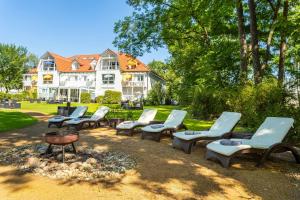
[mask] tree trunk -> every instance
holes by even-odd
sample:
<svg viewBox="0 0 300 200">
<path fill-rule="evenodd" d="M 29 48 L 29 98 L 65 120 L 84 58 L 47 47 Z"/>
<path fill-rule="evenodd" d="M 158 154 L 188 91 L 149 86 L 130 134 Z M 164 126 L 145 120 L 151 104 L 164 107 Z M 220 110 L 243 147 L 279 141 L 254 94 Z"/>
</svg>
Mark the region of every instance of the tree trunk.
<svg viewBox="0 0 300 200">
<path fill-rule="evenodd" d="M 270 27 L 270 29 L 267 40 L 266 48 L 266 52 L 263 65 L 262 66 L 262 73 L 264 73 L 264 71 L 267 67 L 268 69 L 268 62 L 270 58 L 270 50 L 271 44 L 273 37 L 275 29 L 275 24 L 277 20 L 278 14 L 279 9 L 281 4 L 281 0 L 278 0 L 276 6 L 273 5 L 272 1 L 269 0 L 268 2 L 269 2 L 274 12 L 274 13 Z"/>
<path fill-rule="evenodd" d="M 252 54 L 253 64 L 254 76 L 254 80 L 255 84 L 257 84 L 261 82 L 262 78 L 261 67 L 259 54 L 258 37 L 257 25 L 256 14 L 256 5 L 254 0 L 248 0 L 249 9 L 250 17 L 250 32 L 251 36 Z"/>
<path fill-rule="evenodd" d="M 247 54 L 247 47 L 246 36 L 244 26 L 244 17 L 242 0 L 237 0 L 237 5 L 236 3 L 237 10 L 238 24 L 238 28 L 240 44 L 240 65 L 241 77 L 241 81 L 244 82 L 247 78 L 248 65 Z"/>
<path fill-rule="evenodd" d="M 282 85 L 283 81 L 284 83 L 285 67 L 285 61 L 286 43 L 286 33 L 285 26 L 283 26 L 281 30 L 280 37 L 281 37 L 280 48 L 279 62 L 278 75 L 278 81 L 279 85 Z M 285 0 L 284 3 L 283 11 L 283 15 L 284 23 L 286 23 L 287 22 L 288 8 L 289 3 L 288 0 Z"/>
</svg>

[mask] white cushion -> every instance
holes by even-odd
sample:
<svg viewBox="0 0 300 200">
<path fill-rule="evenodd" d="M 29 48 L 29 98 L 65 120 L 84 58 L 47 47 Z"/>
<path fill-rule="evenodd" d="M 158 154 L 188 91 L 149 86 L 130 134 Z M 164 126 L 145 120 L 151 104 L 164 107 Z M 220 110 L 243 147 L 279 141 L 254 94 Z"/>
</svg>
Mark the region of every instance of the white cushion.
<svg viewBox="0 0 300 200">
<path fill-rule="evenodd" d="M 263 149 L 267 149 L 268 148 L 274 144 L 282 142 L 282 141 L 288 132 L 291 127 L 293 126 L 294 121 L 295 120 L 291 118 L 273 117 L 267 117 L 265 120 L 257 130 L 250 140 L 242 139 L 232 139 L 230 140 L 242 141 L 242 144 L 237 146 L 228 146 L 220 144 L 220 140 L 218 140 L 208 144 L 207 147 L 208 149 L 224 155 L 229 156 L 238 151 L 242 149 L 253 148 Z"/>
<path fill-rule="evenodd" d="M 236 124 L 237 124 L 241 117 L 241 115 L 240 113 L 232 112 L 223 112 L 221 115 L 212 126 L 209 131 L 194 131 L 195 133 L 199 132 L 198 134 L 192 135 L 186 135 L 185 132 L 174 133 L 173 135 L 178 138 L 185 140 L 190 140 L 203 137 L 220 137 L 224 134 L 232 130 Z"/>
<path fill-rule="evenodd" d="M 157 112 L 157 109 L 145 109 L 142 114 L 137 121 L 144 124 L 148 124 L 151 121 L 153 121 Z"/>
<path fill-rule="evenodd" d="M 64 122 L 67 124 L 74 124 L 72 125 L 81 123 L 83 122 L 86 121 L 91 121 L 91 119 L 89 118 L 74 118 L 76 119 L 71 119 L 71 120 Z M 96 121 L 95 119 L 94 121 Z"/>
<path fill-rule="evenodd" d="M 220 141 L 222 140 L 217 140 L 208 144 L 206 147 L 206 148 L 210 150 L 221 154 L 226 156 L 230 156 L 235 153 L 241 150 L 248 149 L 252 148 L 250 144 L 249 146 L 249 140 L 243 139 L 236 139 L 233 141 L 241 141 L 242 143 L 241 145 L 231 146 L 224 145 L 220 144 Z"/>
<path fill-rule="evenodd" d="M 159 128 L 154 128 L 150 127 L 153 125 L 149 125 L 147 126 L 142 128 L 143 131 L 148 132 L 160 132 L 166 129 L 173 128 L 177 128 L 183 121 L 187 113 L 186 111 L 178 110 L 172 110 L 172 111 L 169 115 L 167 119 L 164 123 L 165 124 L 159 124 L 163 126 Z"/>
<path fill-rule="evenodd" d="M 72 118 L 78 118 L 83 116 L 87 110 L 88 109 L 87 106 L 78 106 L 72 113 L 69 117 Z"/>
<path fill-rule="evenodd" d="M 251 143 L 254 148 L 268 148 L 273 144 L 282 142 L 282 141 L 287 134 L 290 129 L 293 125 L 294 121 L 295 120 L 291 118 L 275 117 L 267 117 L 265 120 L 257 130 L 251 139 Z"/>
<path fill-rule="evenodd" d="M 118 124 L 116 128 L 119 129 L 131 129 L 137 126 L 141 126 L 149 124 L 147 122 L 147 124 L 136 121 L 124 121 L 126 122 L 121 122 L 123 123 Z"/>
<path fill-rule="evenodd" d="M 211 132 L 217 136 L 221 136 L 226 133 L 231 131 L 238 122 L 239 121 L 241 117 L 241 113 L 233 112 L 223 112 L 221 115 L 215 122 L 210 129 Z"/>
<path fill-rule="evenodd" d="M 184 140 L 192 140 L 197 138 L 204 137 L 204 136 L 209 134 L 209 131 L 194 131 L 193 130 L 194 134 L 188 135 L 185 134 L 185 131 L 181 131 L 183 132 L 177 132 L 173 133 L 173 136 Z"/>
<path fill-rule="evenodd" d="M 58 116 L 48 119 L 48 122 L 61 122 L 65 120 L 71 119 L 73 118 L 62 116 Z"/>
<path fill-rule="evenodd" d="M 183 121 L 187 113 L 186 111 L 178 110 L 172 110 L 172 111 L 169 115 L 167 119 L 164 123 L 164 125 L 168 128 L 176 128 L 181 124 L 182 124 Z"/>
<path fill-rule="evenodd" d="M 105 117 L 105 115 L 109 112 L 109 108 L 105 106 L 101 106 L 91 117 L 91 118 L 89 119 L 94 120 L 96 121 L 101 119 Z"/>
<path fill-rule="evenodd" d="M 152 124 L 154 125 L 150 125 L 143 127 L 142 130 L 146 132 L 155 132 L 153 133 L 157 132 L 157 133 L 162 131 L 168 128 L 163 124 Z M 163 126 L 159 128 L 152 128 L 151 126 L 155 125 L 154 126 L 159 125 Z"/>
</svg>

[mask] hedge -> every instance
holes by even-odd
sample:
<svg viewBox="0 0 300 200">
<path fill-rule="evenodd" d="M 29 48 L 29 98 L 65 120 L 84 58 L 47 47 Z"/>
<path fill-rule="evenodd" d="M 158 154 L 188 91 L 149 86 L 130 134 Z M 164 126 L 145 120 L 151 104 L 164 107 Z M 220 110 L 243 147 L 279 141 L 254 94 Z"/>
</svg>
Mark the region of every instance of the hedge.
<svg viewBox="0 0 300 200">
<path fill-rule="evenodd" d="M 106 104 L 119 104 L 121 101 L 121 92 L 118 91 L 106 90 L 103 98 L 103 103 Z"/>
</svg>

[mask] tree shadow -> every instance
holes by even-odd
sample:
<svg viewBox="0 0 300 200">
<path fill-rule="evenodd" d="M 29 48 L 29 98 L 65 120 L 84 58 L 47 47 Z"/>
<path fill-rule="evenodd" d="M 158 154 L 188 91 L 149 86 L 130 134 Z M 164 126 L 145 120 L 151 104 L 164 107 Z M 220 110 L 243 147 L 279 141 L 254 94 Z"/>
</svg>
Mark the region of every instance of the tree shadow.
<svg viewBox="0 0 300 200">
<path fill-rule="evenodd" d="M 171 141 L 169 137 L 164 137 L 160 143 L 149 140 L 141 140 L 138 133 L 132 137 L 115 135 L 116 131 L 108 127 L 93 129 L 88 129 L 80 131 L 80 140 L 76 145 L 85 148 L 99 149 L 107 151 L 116 151 L 123 152 L 131 156 L 136 160 L 137 164 L 136 168 L 127 172 L 118 178 L 109 180 L 105 179 L 101 180 L 94 180 L 87 183 L 93 186 L 99 186 L 103 188 L 121 192 L 129 188 L 135 188 L 139 191 L 151 193 L 160 197 L 175 199 L 197 199 L 206 197 L 225 198 L 260 198 L 268 199 L 277 198 L 286 199 L 300 196 L 296 186 L 291 185 L 291 182 L 299 185 L 299 181 L 289 177 L 285 176 L 286 172 L 300 173 L 300 169 L 295 164 L 278 161 L 272 162 L 267 162 L 266 166 L 262 168 L 258 168 L 254 167 L 254 162 L 248 157 L 238 158 L 231 168 L 227 169 L 222 168 L 218 163 L 210 161 L 204 159 L 205 151 L 204 144 L 198 144 L 192 154 L 186 154 L 171 147 Z M 0 150 L 2 150 L 25 144 L 35 144 L 43 142 L 42 133 L 49 132 L 46 121 L 42 120 L 34 126 L 6 133 L 0 135 Z M 32 180 L 26 176 L 20 176 L 17 180 L 22 179 L 21 184 L 10 185 L 12 190 L 19 190 Z M 70 179 L 56 181 L 59 185 L 71 186 L 77 184 L 81 184 L 85 181 Z M 15 180 L 9 175 L 7 181 L 1 182 L 8 185 Z M 271 187 L 278 189 L 270 193 Z M 11 174 L 17 175 L 17 171 L 11 171 Z M 7 176 L 4 174 L 0 174 L 0 176 Z"/>
</svg>

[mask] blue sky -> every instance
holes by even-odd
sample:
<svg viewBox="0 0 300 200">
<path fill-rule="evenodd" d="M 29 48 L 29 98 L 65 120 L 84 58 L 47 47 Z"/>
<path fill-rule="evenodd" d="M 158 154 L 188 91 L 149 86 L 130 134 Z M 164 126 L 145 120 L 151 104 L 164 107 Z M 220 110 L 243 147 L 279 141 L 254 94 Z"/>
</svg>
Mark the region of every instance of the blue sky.
<svg viewBox="0 0 300 200">
<path fill-rule="evenodd" d="M 25 46 L 31 52 L 40 56 L 47 51 L 51 51 L 66 56 L 78 54 L 100 53 L 107 48 L 118 50 L 111 44 L 114 38 L 113 27 L 115 22 L 120 19 L 131 14 L 132 8 L 127 5 L 125 0 L 0 0 L 0 43 L 13 43 Z M 165 60 L 168 56 L 167 50 L 161 49 L 144 55 L 141 59 L 143 62 L 147 63 L 153 60 Z"/>
</svg>

